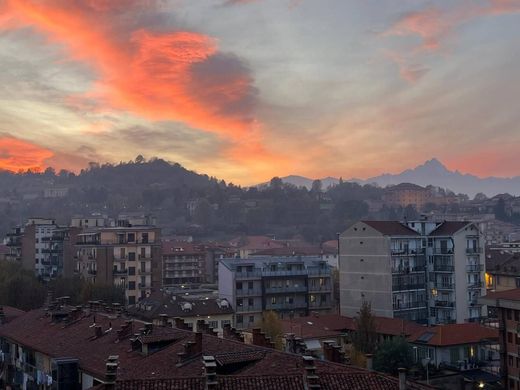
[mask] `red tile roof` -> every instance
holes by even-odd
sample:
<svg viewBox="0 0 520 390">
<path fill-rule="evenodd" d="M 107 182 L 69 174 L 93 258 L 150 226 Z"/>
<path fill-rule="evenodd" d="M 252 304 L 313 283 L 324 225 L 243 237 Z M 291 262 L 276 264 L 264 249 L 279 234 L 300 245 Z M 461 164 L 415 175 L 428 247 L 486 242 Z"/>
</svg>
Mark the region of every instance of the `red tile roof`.
<svg viewBox="0 0 520 390">
<path fill-rule="evenodd" d="M 104 378 L 106 368 L 105 361 L 109 355 L 118 355 L 119 365 L 117 376 L 119 381 L 116 388 L 127 390 L 140 389 L 195 389 L 202 385 L 201 379 L 203 370 L 202 355 L 214 357 L 216 361 L 231 363 L 230 368 L 236 367 L 235 362 L 247 362 L 247 365 L 240 365 L 238 371 L 226 371 L 229 375 L 219 375 L 218 379 L 222 389 L 264 389 L 269 388 L 304 389 L 303 385 L 295 388 L 305 373 L 304 363 L 301 356 L 286 353 L 202 334 L 201 353 L 179 364 L 179 354 L 185 352 L 184 344 L 188 341 L 195 342 L 196 337 L 195 333 L 178 329 L 154 326 L 147 337 L 156 340 L 170 340 L 170 344 L 158 351 L 146 356 L 131 348 L 129 339 L 118 340 L 117 331 L 125 323 L 125 319 L 84 313 L 80 318 L 68 324 L 51 322 L 44 310 L 33 310 L 0 327 L 0 336 L 54 358 L 63 357 L 73 357 L 78 359 L 82 370 L 98 378 Z M 322 361 L 315 361 L 316 368 L 323 389 L 398 389 L 397 379 L 340 364 Z M 94 321 L 104 332 L 111 326 L 112 330 L 96 338 L 92 325 Z M 131 334 L 136 333 L 142 324 L 132 322 Z"/>
<path fill-rule="evenodd" d="M 520 288 L 516 288 L 518 289 L 513 289 L 502 291 L 493 292 L 489 292 L 483 297 L 481 298 L 488 300 L 494 300 L 499 299 L 516 301 L 520 301 Z"/>
<path fill-rule="evenodd" d="M 16 318 L 25 314 L 26 312 L 22 310 L 9 306 L 3 306 L 3 310 L 5 317 L 6 321 L 8 322 Z"/>
<path fill-rule="evenodd" d="M 450 324 L 424 328 L 416 332 L 408 338 L 408 341 L 412 343 L 421 343 L 433 346 L 446 346 L 466 344 L 472 344 L 479 343 L 486 340 L 493 340 L 498 339 L 498 330 L 475 323 L 464 323 L 460 324 Z"/>
<path fill-rule="evenodd" d="M 449 236 L 454 234 L 466 226 L 471 224 L 471 222 L 463 221 L 445 221 L 443 223 L 430 233 L 431 236 Z"/>
<path fill-rule="evenodd" d="M 269 237 L 265 236 L 247 236 L 243 237 L 238 237 L 230 241 L 229 244 L 240 249 L 249 250 L 260 250 L 272 248 L 280 248 L 284 247 L 284 245 L 275 241 Z"/>
<path fill-rule="evenodd" d="M 356 324 L 354 318 L 342 316 L 334 314 L 327 314 L 327 315 L 296 317 L 291 320 L 282 320 L 282 324 L 284 333 L 292 333 L 304 339 L 315 338 L 319 338 L 336 337 L 347 331 L 352 331 L 356 330 Z M 376 332 L 382 335 L 390 335 L 394 336 L 405 335 L 410 335 L 424 328 L 424 327 L 416 323 L 397 318 L 375 317 Z"/>
<path fill-rule="evenodd" d="M 360 221 L 368 225 L 378 231 L 384 235 L 403 235 L 407 236 L 414 235 L 419 235 L 419 233 L 403 224 L 397 221 L 376 221 L 364 220 Z"/>
<path fill-rule="evenodd" d="M 162 251 L 163 255 L 173 254 L 184 255 L 203 255 L 205 252 L 201 246 L 189 242 L 179 241 L 162 241 Z"/>
</svg>

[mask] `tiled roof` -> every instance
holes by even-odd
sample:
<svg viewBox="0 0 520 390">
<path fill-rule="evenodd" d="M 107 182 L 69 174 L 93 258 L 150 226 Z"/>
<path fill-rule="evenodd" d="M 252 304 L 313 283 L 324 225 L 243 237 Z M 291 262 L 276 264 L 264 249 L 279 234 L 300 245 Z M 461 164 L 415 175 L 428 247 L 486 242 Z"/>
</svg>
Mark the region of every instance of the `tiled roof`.
<svg viewBox="0 0 520 390">
<path fill-rule="evenodd" d="M 518 289 L 513 289 L 502 291 L 493 292 L 489 292 L 483 297 L 481 298 L 488 300 L 494 300 L 499 299 L 516 301 L 520 301 L 520 288 L 516 288 Z"/>
<path fill-rule="evenodd" d="M 304 339 L 334 337 L 338 336 L 347 331 L 352 331 L 356 330 L 356 324 L 354 318 L 342 316 L 334 314 L 313 316 L 301 317 L 296 317 L 291 320 L 282 320 L 282 324 L 284 333 L 292 333 Z M 391 335 L 395 336 L 402 335 L 410 335 L 425 327 L 416 323 L 396 318 L 379 317 L 375 317 L 376 332 L 383 335 Z"/>
<path fill-rule="evenodd" d="M 418 237 L 419 233 L 397 221 L 374 221 L 364 220 L 360 222 L 362 222 L 378 231 L 384 235 L 404 235 L 408 236 L 413 235 Z"/>
<path fill-rule="evenodd" d="M 25 314 L 26 312 L 22 310 L 9 306 L 3 306 L 3 310 L 5 317 L 6 321 L 8 322 L 16 318 Z"/>
<path fill-rule="evenodd" d="M 432 236 L 448 236 L 452 235 L 471 223 L 472 222 L 462 221 L 445 221 L 429 234 Z"/>
<path fill-rule="evenodd" d="M 230 241 L 229 244 L 240 249 L 249 250 L 260 250 L 272 248 L 280 248 L 284 246 L 283 244 L 277 242 L 269 237 L 265 236 L 247 236 L 243 237 L 238 237 Z"/>
<path fill-rule="evenodd" d="M 388 192 L 393 191 L 411 190 L 418 191 L 429 191 L 424 187 L 420 186 L 416 184 L 410 183 L 400 183 L 400 184 L 389 186 L 384 189 Z"/>
<path fill-rule="evenodd" d="M 227 306 L 223 305 L 219 306 L 220 299 L 215 298 L 201 299 L 195 299 L 185 300 L 179 297 L 174 298 L 171 295 L 158 293 L 140 301 L 135 307 L 128 309 L 129 314 L 148 321 L 159 318 L 161 314 L 166 314 L 169 318 L 181 317 L 179 318 L 199 316 L 203 317 L 214 315 L 231 314 L 235 312 L 229 303 Z M 183 309 L 183 303 L 190 303 L 190 310 Z M 151 310 L 145 310 L 148 306 Z"/>
<path fill-rule="evenodd" d="M 475 323 L 462 323 L 460 324 L 450 324 L 424 328 L 416 332 L 408 338 L 408 341 L 412 343 L 420 343 L 432 346 L 448 346 L 455 345 L 479 343 L 485 340 L 491 340 L 498 339 L 498 330 Z"/>
</svg>

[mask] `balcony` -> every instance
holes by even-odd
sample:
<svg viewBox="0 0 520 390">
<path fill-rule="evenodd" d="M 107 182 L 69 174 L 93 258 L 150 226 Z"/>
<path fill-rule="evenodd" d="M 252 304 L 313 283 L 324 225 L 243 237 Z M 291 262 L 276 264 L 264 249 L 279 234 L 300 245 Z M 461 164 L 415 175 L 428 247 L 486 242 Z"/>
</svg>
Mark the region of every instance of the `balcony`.
<svg viewBox="0 0 520 390">
<path fill-rule="evenodd" d="M 416 290 L 425 289 L 426 287 L 426 283 L 424 282 L 422 283 L 393 283 L 392 286 L 392 291 L 397 291 Z"/>
<path fill-rule="evenodd" d="M 309 293 L 314 292 L 331 292 L 332 290 L 332 289 L 331 285 L 326 284 L 328 285 L 316 286 L 309 286 L 308 289 Z"/>
<path fill-rule="evenodd" d="M 262 306 L 260 305 L 253 305 L 251 306 L 244 305 L 240 306 L 237 306 L 236 308 L 236 312 L 239 313 L 245 313 L 258 312 L 262 312 Z"/>
<path fill-rule="evenodd" d="M 433 272 L 450 272 L 450 273 L 454 272 L 454 267 L 453 265 L 439 264 L 434 264 L 433 270 L 435 271 Z"/>
<path fill-rule="evenodd" d="M 416 302 L 394 303 L 393 306 L 393 310 L 403 310 L 420 309 L 424 309 L 427 305 L 426 301 L 418 301 Z"/>
<path fill-rule="evenodd" d="M 97 275 L 97 270 L 87 270 L 87 274 L 90 275 L 94 276 Z"/>
<path fill-rule="evenodd" d="M 421 255 L 425 253 L 425 248 L 420 248 L 416 249 L 391 249 L 391 255 L 394 256 L 412 256 Z"/>
<path fill-rule="evenodd" d="M 139 283 L 138 285 L 138 289 L 149 289 L 152 287 L 150 286 L 145 284 Z"/>
<path fill-rule="evenodd" d="M 289 303 L 283 302 L 281 303 L 276 303 L 274 304 L 270 303 L 266 304 L 265 310 L 290 310 L 303 309 L 307 309 L 307 303 L 305 302 L 297 302 Z"/>
<path fill-rule="evenodd" d="M 400 267 L 394 268 L 392 269 L 392 273 L 397 274 L 402 274 L 419 273 L 424 272 L 426 268 L 425 265 L 416 265 L 418 266 L 408 267 Z"/>
<path fill-rule="evenodd" d="M 453 290 L 455 287 L 454 283 L 449 283 L 437 282 L 439 283 L 434 283 L 434 287 L 439 290 Z"/>
<path fill-rule="evenodd" d="M 268 270 L 265 270 L 261 272 L 262 277 L 288 277 L 303 276 L 307 276 L 309 272 L 308 270 L 304 269 L 302 270 L 276 270 L 272 271 Z"/>
<path fill-rule="evenodd" d="M 152 271 L 150 270 L 139 270 L 139 275 L 151 275 L 152 273 Z"/>
<path fill-rule="evenodd" d="M 466 254 L 470 255 L 477 254 L 483 253 L 482 252 L 482 248 L 480 247 L 475 247 L 473 248 L 466 248 Z"/>
<path fill-rule="evenodd" d="M 128 273 L 128 269 L 114 269 L 113 271 L 113 275 L 127 275 Z"/>
<path fill-rule="evenodd" d="M 437 308 L 452 308 L 455 306 L 455 302 L 449 301 L 435 300 L 434 302 L 434 306 Z"/>
<path fill-rule="evenodd" d="M 329 268 L 317 268 L 319 269 L 313 268 L 309 268 L 306 270 L 306 274 L 310 277 L 330 277 L 331 275 L 331 269 Z"/>
<path fill-rule="evenodd" d="M 472 289 L 476 288 L 478 289 L 482 288 L 484 284 L 483 283 L 482 281 L 473 281 L 468 283 L 468 288 Z"/>
<path fill-rule="evenodd" d="M 235 279 L 237 280 L 256 279 L 260 279 L 262 275 L 262 272 L 259 270 L 254 270 L 256 271 L 245 272 L 247 271 L 241 272 L 236 272 L 235 275 Z"/>
<path fill-rule="evenodd" d="M 237 289 L 236 292 L 236 296 L 242 297 L 245 296 L 262 296 L 263 294 L 261 289 Z"/>
<path fill-rule="evenodd" d="M 283 286 L 281 287 L 273 287 L 265 288 L 265 293 L 268 294 L 276 294 L 295 293 L 303 293 L 308 291 L 308 290 L 307 286 Z"/>
<path fill-rule="evenodd" d="M 470 306 L 477 307 L 482 306 L 482 304 L 478 302 L 478 298 L 473 298 L 468 301 L 468 302 Z"/>
<path fill-rule="evenodd" d="M 433 248 L 433 254 L 436 255 L 453 255 L 453 248 Z"/>
<path fill-rule="evenodd" d="M 484 265 L 482 264 L 472 264 L 466 266 L 466 271 L 469 272 L 480 272 L 484 270 Z"/>
</svg>

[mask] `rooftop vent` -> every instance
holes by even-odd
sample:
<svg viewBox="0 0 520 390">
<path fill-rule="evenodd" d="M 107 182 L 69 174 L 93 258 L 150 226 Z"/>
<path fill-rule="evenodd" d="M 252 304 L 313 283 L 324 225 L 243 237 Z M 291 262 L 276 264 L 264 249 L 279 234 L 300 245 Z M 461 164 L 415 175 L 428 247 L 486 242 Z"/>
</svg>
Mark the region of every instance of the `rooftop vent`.
<svg viewBox="0 0 520 390">
<path fill-rule="evenodd" d="M 193 309 L 193 305 L 192 304 L 188 302 L 185 302 L 181 304 L 181 307 L 183 311 L 191 311 Z"/>
</svg>

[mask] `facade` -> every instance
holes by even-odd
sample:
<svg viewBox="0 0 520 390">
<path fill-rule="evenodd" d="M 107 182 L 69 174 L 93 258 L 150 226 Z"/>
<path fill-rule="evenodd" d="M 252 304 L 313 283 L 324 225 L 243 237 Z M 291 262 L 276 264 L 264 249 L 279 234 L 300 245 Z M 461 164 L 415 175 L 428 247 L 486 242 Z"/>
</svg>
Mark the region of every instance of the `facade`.
<svg viewBox="0 0 520 390">
<path fill-rule="evenodd" d="M 504 389 L 520 389 L 520 289 L 513 289 L 513 290 L 490 292 L 485 296 L 479 299 L 481 303 L 488 306 L 490 313 L 494 315 L 490 320 L 496 320 L 498 325 L 500 349 L 501 367 L 500 372 Z"/>
<path fill-rule="evenodd" d="M 374 315 L 399 318 L 430 324 L 455 322 L 460 323 L 470 320 L 476 320 L 482 316 L 482 308 L 476 299 L 485 293 L 484 279 L 485 267 L 478 229 L 470 222 L 442 222 L 420 221 L 403 223 L 396 221 L 360 221 L 352 226 L 340 236 L 340 296 L 341 314 L 347 316 L 355 316 L 364 301 L 371 302 Z"/>
<path fill-rule="evenodd" d="M 278 312 L 283 319 L 292 316 L 307 315 L 311 312 L 329 312 L 333 307 L 333 289 L 331 272 L 332 268 L 324 261 L 318 257 L 314 259 L 308 258 L 301 259 L 295 258 L 270 258 L 240 259 L 224 259 L 219 262 L 219 294 L 221 298 L 226 298 L 234 308 L 236 313 L 235 324 L 238 329 L 249 328 L 260 321 L 262 317 L 262 312 L 272 310 Z"/>
<path fill-rule="evenodd" d="M 162 241 L 162 271 L 163 269 L 162 282 L 163 286 L 199 285 L 205 283 L 206 279 L 206 252 L 202 246 L 198 246 L 192 243 L 176 241 Z"/>
<path fill-rule="evenodd" d="M 409 205 L 414 205 L 417 209 L 421 209 L 426 203 L 432 202 L 432 193 L 427 189 L 418 185 L 409 183 L 402 183 L 402 184 L 391 186 L 386 188 L 383 197 L 383 203 L 405 207 Z"/>
<path fill-rule="evenodd" d="M 160 251 L 161 253 L 160 229 L 150 226 L 128 226 L 124 227 L 101 228 L 85 231 L 78 235 L 78 240 L 76 244 L 76 272 L 83 277 L 95 283 L 110 284 L 121 286 L 125 289 L 126 304 L 132 305 L 151 294 L 154 289 L 159 289 L 161 285 L 162 272 Z"/>
<path fill-rule="evenodd" d="M 501 249 L 488 247 L 486 250 L 486 288 L 490 291 L 501 291 L 513 289 L 520 287 L 520 252 L 514 247 L 510 249 Z"/>
</svg>

